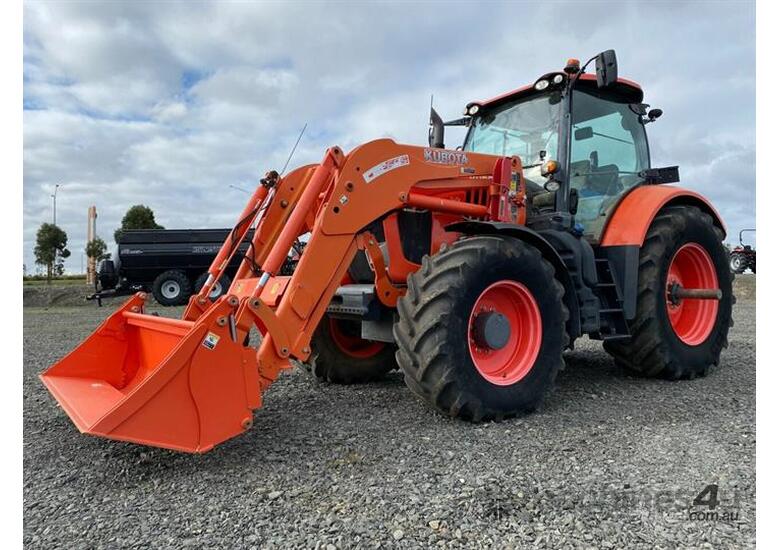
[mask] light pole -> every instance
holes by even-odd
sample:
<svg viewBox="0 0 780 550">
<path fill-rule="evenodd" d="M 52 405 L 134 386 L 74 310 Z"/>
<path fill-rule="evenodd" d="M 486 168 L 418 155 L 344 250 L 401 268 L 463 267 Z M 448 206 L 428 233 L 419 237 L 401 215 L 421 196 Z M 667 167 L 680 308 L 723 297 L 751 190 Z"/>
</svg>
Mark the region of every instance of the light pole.
<svg viewBox="0 0 780 550">
<path fill-rule="evenodd" d="M 53 225 L 57 226 L 56 225 L 56 201 L 57 191 L 61 184 L 57 184 L 56 183 L 54 192 L 51 196 L 53 200 Z"/>
<path fill-rule="evenodd" d="M 56 199 L 57 191 L 61 184 L 55 184 L 54 192 L 51 196 L 53 200 L 53 224 L 56 228 Z M 55 247 L 54 254 L 54 264 L 56 264 L 57 259 L 58 255 L 58 251 Z"/>
</svg>

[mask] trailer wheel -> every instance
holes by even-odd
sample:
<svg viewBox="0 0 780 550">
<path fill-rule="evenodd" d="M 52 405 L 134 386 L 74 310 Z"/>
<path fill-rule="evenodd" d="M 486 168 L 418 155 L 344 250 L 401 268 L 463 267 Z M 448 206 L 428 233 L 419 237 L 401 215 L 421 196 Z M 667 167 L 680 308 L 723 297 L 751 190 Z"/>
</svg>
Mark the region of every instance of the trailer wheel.
<svg viewBox="0 0 780 550">
<path fill-rule="evenodd" d="M 737 252 L 735 253 L 731 253 L 729 259 L 730 268 L 733 273 L 740 274 L 744 272 L 748 266 L 748 262 L 746 257 L 742 254 Z"/>
<path fill-rule="evenodd" d="M 555 278 L 554 268 L 535 247 L 515 239 L 492 236 L 477 236 L 461 240 L 433 257 L 424 256 L 421 268 L 409 276 L 407 293 L 398 303 L 399 318 L 393 329 L 398 348 L 396 358 L 404 373 L 407 386 L 419 397 L 445 414 L 472 421 L 497 420 L 537 410 L 564 364 L 562 353 L 568 342 L 566 327 L 569 312 L 563 302 L 564 288 Z"/>
<path fill-rule="evenodd" d="M 220 279 L 215 282 L 209 295 L 209 297 L 212 302 L 226 293 L 230 286 L 230 280 L 227 276 L 223 275 Z M 205 283 L 208 277 L 208 272 L 205 272 L 196 279 L 193 292 L 198 293 Z"/>
<path fill-rule="evenodd" d="M 669 207 L 662 210 L 652 223 L 640 252 L 636 316 L 629 324 L 631 339 L 623 342 L 605 342 L 604 349 L 614 357 L 616 363 L 643 375 L 675 380 L 683 378 L 688 379 L 706 375 L 710 367 L 719 363 L 721 352 L 728 345 L 727 337 L 732 321 L 732 306 L 735 301 L 732 291 L 733 275 L 730 270 L 728 257 L 721 243 L 724 237 L 723 232 L 713 224 L 712 218 L 697 208 L 689 207 Z M 674 283 L 686 288 L 719 288 L 723 294 L 719 301 L 690 299 L 675 302 L 671 297 L 670 288 Z"/>
<path fill-rule="evenodd" d="M 377 380 L 397 367 L 394 354 L 395 350 L 392 344 L 365 340 L 360 337 L 360 322 L 332 318 L 326 315 L 320 323 L 312 338 L 313 360 L 309 362 L 316 378 L 333 383 L 344 384 L 364 383 Z"/>
<path fill-rule="evenodd" d="M 154 281 L 152 291 L 154 297 L 158 303 L 164 306 L 174 306 L 186 304 L 192 292 L 191 284 L 185 273 L 179 270 L 168 270 L 159 275 Z"/>
</svg>

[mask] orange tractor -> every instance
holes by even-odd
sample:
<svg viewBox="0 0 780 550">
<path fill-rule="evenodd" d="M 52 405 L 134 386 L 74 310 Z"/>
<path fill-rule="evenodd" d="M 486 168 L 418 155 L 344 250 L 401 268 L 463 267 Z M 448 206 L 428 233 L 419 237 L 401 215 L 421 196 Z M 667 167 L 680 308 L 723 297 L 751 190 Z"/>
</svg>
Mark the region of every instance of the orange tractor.
<svg viewBox="0 0 780 550">
<path fill-rule="evenodd" d="M 431 406 L 451 416 L 473 421 L 500 419 L 536 410 L 564 364 L 562 354 L 581 335 L 600 340 L 617 362 L 641 374 L 674 379 L 698 377 L 718 363 L 732 319 L 732 277 L 724 247 L 725 226 L 711 204 L 699 194 L 665 184 L 678 181 L 677 167 L 651 168 L 645 127 L 661 115 L 660 109 L 648 110 L 639 85 L 618 77 L 614 51 L 608 49 L 583 65 L 572 58 L 563 70 L 545 74 L 532 84 L 487 101 L 468 103 L 464 117 L 444 123 L 432 108 L 429 147 L 403 145 L 386 138 L 369 142 L 347 153 L 334 146 L 319 164 L 303 166 L 282 177 L 272 170 L 262 179 L 211 266 L 207 283 L 191 298 L 181 320 L 145 313 L 145 294 L 135 294 L 78 347 L 40 377 L 82 433 L 200 454 L 249 429 L 266 388 L 295 361 L 312 363 L 315 375 L 339 384 L 372 380 L 399 366 L 410 389 Z M 228 293 L 212 302 L 208 294 L 253 226 L 255 231 Z M 291 248 L 306 234 L 309 239 L 291 277 L 279 274 Z M 445 126 L 467 126 L 466 142 L 455 150 L 443 148 Z M 259 348 L 250 347 L 248 335 L 254 326 L 262 336 Z M 595 75 L 583 70 L 595 60 Z"/>
</svg>

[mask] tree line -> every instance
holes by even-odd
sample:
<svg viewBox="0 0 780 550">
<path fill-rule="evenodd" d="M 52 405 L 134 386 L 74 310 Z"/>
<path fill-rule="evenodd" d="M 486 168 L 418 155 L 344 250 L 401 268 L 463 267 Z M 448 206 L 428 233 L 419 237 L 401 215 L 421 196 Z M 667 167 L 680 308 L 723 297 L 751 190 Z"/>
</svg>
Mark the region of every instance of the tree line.
<svg viewBox="0 0 780 550">
<path fill-rule="evenodd" d="M 64 275 L 64 260 L 70 257 L 71 253 L 67 247 L 68 237 L 63 229 L 52 223 L 43 223 L 38 230 L 36 236 L 36 244 L 34 249 L 35 263 L 45 268 L 47 280 Z M 115 242 L 119 242 L 123 231 L 141 229 L 165 229 L 157 223 L 152 209 L 144 205 L 135 205 L 129 208 L 122 219 L 120 227 L 115 230 L 114 235 Z M 87 257 L 97 261 L 110 257 L 107 245 L 103 239 L 97 236 L 86 245 L 84 252 Z"/>
</svg>

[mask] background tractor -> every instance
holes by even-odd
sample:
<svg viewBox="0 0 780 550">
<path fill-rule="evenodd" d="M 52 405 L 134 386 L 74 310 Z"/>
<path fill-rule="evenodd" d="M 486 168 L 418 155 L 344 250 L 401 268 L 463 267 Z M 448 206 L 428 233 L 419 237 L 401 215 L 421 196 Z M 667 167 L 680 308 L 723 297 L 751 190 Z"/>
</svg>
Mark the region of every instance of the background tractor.
<svg viewBox="0 0 780 550">
<path fill-rule="evenodd" d="M 743 239 L 744 232 L 755 232 L 755 229 L 742 229 L 739 234 L 739 245 L 729 252 L 729 262 L 732 273 L 740 274 L 749 268 L 755 275 L 756 271 L 756 250 L 750 245 L 744 244 Z"/>
<path fill-rule="evenodd" d="M 538 409 L 563 365 L 563 351 L 582 335 L 601 340 L 616 362 L 639 374 L 674 379 L 699 377 L 719 361 L 732 320 L 732 276 L 723 242 L 726 227 L 711 204 L 697 193 L 668 185 L 679 180 L 677 167 L 651 168 L 645 128 L 663 113 L 647 107 L 640 85 L 618 77 L 615 53 L 609 49 L 583 64 L 571 58 L 562 70 L 543 75 L 532 84 L 489 100 L 468 103 L 463 117 L 445 123 L 432 108 L 429 147 L 402 145 L 386 138 L 366 143 L 346 154 L 337 147 L 329 148 L 320 164 L 304 166 L 282 176 L 271 170 L 261 181 L 210 267 L 206 284 L 190 301 L 181 320 L 144 314 L 145 294 L 136 294 L 70 354 L 44 372 L 41 379 L 83 433 L 192 452 L 203 452 L 249 428 L 266 388 L 295 360 L 310 363 L 318 377 L 342 384 L 372 380 L 399 366 L 411 391 L 442 413 L 472 421 L 497 420 Z M 207 298 L 215 281 L 219 281 L 251 228 L 255 231 L 227 294 L 212 302 Z M 292 276 L 280 273 L 291 247 L 303 234 L 311 235 Z M 467 126 L 465 142 L 456 150 L 443 148 L 445 126 Z M 255 327 L 263 337 L 257 350 L 249 345 L 248 333 Z M 595 75 L 584 71 L 595 60 Z"/>
</svg>

